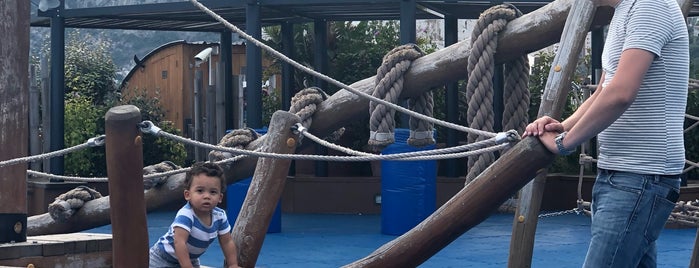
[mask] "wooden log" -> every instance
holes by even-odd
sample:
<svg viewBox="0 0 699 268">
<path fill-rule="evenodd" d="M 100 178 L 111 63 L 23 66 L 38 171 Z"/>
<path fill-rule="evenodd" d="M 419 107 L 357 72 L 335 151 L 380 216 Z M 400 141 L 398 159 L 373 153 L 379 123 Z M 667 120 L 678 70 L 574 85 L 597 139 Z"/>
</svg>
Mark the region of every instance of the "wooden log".
<svg viewBox="0 0 699 268">
<path fill-rule="evenodd" d="M 137 126 L 141 121 L 141 114 L 139 109 L 132 105 L 124 105 L 111 108 L 105 115 L 105 130 L 106 134 L 105 147 L 107 166 L 109 194 L 109 203 L 113 237 L 112 244 L 113 267 L 148 267 L 149 259 L 148 250 L 149 246 L 144 195 L 140 194 L 143 190 L 143 149 L 140 131 Z"/>
<path fill-rule="evenodd" d="M 290 159 L 268 158 L 259 158 L 257 166 L 245 199 L 233 229 L 233 234 L 238 250 L 238 262 L 241 267 L 255 267 L 266 233 L 275 210 L 283 191 L 291 161 Z M 277 111 L 272 116 L 267 138 L 262 146 L 263 151 L 282 154 L 294 154 L 299 136 L 293 133 L 291 128 L 294 124 L 302 122 L 298 116 L 289 112 Z"/>
<path fill-rule="evenodd" d="M 558 41 L 568 12 L 575 0 L 558 0 L 510 22 L 505 30 L 500 34 L 496 56 L 496 62 L 500 63 L 518 56 L 523 52 L 532 52 L 552 44 Z M 436 86 L 466 77 L 465 65 L 470 52 L 469 45 L 465 40 L 415 60 L 406 74 L 402 97 L 416 96 Z M 317 136 L 326 136 L 338 128 L 347 124 L 352 120 L 368 116 L 366 111 L 369 101 L 345 90 L 340 90 L 319 105 L 313 119 L 313 124 L 310 129 Z M 108 214 L 109 207 L 106 201 L 97 199 L 89 202 L 66 223 L 58 223 L 53 221 L 48 214 L 35 215 L 28 219 L 28 235 L 36 235 L 74 232 L 89 229 L 109 223 Z M 145 192 L 148 209 L 181 200 L 181 194 L 183 175 L 173 175 L 163 187 Z M 251 176 L 256 162 L 256 158 L 247 158 L 239 162 L 225 165 L 224 169 L 229 183 Z M 374 86 L 374 76 L 355 82 L 351 86 L 364 92 L 370 92 Z M 596 14 L 594 25 L 607 24 L 611 16 L 609 9 Z M 253 150 L 258 148 L 266 138 L 266 134 L 249 145 L 245 149 Z M 688 0 L 677 0 L 684 5 L 693 3 Z"/>
<path fill-rule="evenodd" d="M 474 180 L 430 216 L 408 232 L 381 247 L 366 257 L 343 267 L 416 267 L 428 259 L 468 230 L 484 220 L 504 202 L 536 175 L 541 169 L 550 164 L 553 159 L 554 155 L 548 151 L 536 137 L 528 137 L 518 143 L 502 156 Z"/>
<path fill-rule="evenodd" d="M 0 8 L 0 35 L 4 36 L 0 44 L 0 106 L 2 110 L 0 114 L 0 161 L 18 158 L 26 156 L 28 148 L 27 131 L 28 98 L 29 76 L 27 67 L 29 63 L 29 1 L 0 1 Z M 19 165 L 0 167 L 0 211 L 0 243 L 15 242 L 26 242 L 27 208 L 27 194 L 26 173 L 27 165 Z"/>
<path fill-rule="evenodd" d="M 538 118 L 545 115 L 560 119 L 571 85 L 572 77 L 576 69 L 579 57 L 582 50 L 596 9 L 595 5 L 590 1 L 580 1 L 572 9 L 568 16 L 561 39 L 562 40 L 551 66 L 538 113 Z M 536 228 L 545 186 L 547 172 L 545 170 L 523 188 L 514 218 L 508 262 L 508 267 L 530 267 L 533 251 Z"/>
</svg>

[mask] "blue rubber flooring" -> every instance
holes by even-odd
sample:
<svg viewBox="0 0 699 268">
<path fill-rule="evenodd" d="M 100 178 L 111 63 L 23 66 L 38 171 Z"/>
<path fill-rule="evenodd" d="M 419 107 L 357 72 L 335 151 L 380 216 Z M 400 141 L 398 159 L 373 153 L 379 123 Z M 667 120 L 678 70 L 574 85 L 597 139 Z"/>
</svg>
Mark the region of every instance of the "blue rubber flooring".
<svg viewBox="0 0 699 268">
<path fill-rule="evenodd" d="M 381 215 L 291 214 L 282 214 L 282 231 L 278 233 L 267 233 L 256 267 L 339 267 L 365 257 L 379 247 L 397 237 L 381 234 Z M 420 266 L 440 268 L 455 267 L 506 267 L 508 255 L 513 216 L 512 214 L 495 214 L 467 232 Z M 581 267 L 589 241 L 589 218 L 585 216 L 570 214 L 569 215 L 541 218 L 538 223 L 532 263 L 532 267 Z M 664 229 L 658 242 L 658 267 L 688 267 L 690 261 L 697 229 L 688 227 L 687 229 Z M 149 213 L 148 218 L 149 239 L 151 244 L 165 233 L 175 214 L 175 210 Z M 220 268 L 224 259 L 218 243 L 214 242 L 200 260 L 202 265 Z M 111 233 L 111 226 L 104 226 L 84 232 Z"/>
</svg>

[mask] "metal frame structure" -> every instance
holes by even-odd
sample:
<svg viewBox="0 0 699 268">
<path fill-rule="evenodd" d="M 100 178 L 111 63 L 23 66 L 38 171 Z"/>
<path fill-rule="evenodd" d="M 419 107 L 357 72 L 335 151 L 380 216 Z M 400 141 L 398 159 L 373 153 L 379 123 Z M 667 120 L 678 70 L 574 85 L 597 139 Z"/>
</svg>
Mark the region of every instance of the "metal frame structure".
<svg viewBox="0 0 699 268">
<path fill-rule="evenodd" d="M 293 51 L 293 23 L 313 23 L 317 29 L 325 29 L 327 21 L 400 20 L 401 43 L 415 42 L 415 20 L 420 19 L 443 19 L 445 23 L 445 45 L 457 43 L 457 19 L 475 19 L 488 8 L 494 5 L 504 3 L 512 4 L 525 13 L 541 8 L 553 1 L 533 0 L 504 1 L 500 0 L 481 1 L 475 0 L 199 0 L 206 6 L 255 38 L 260 39 L 262 26 L 281 25 L 284 50 L 288 57 Z M 64 8 L 64 0 L 60 0 L 61 4 L 58 8 L 48 10 L 32 17 L 31 27 L 51 27 L 51 122 L 50 151 L 64 149 L 63 137 L 65 77 L 63 68 L 64 64 L 65 28 L 78 28 L 209 32 L 219 32 L 222 44 L 231 42 L 231 31 L 187 1 L 178 2 L 68 9 Z M 260 47 L 246 46 L 247 64 L 246 73 L 248 89 L 261 88 L 262 72 Z M 250 127 L 261 128 L 261 94 L 259 90 L 248 90 L 247 122 Z M 293 71 L 289 64 L 283 64 L 282 71 L 283 82 L 282 89 L 283 103 L 288 103 L 294 93 L 292 87 Z M 454 122 L 458 118 L 457 88 L 452 84 L 446 88 L 450 100 L 447 104 L 448 120 Z M 323 44 L 317 43 L 315 68 L 322 71 L 328 67 L 327 54 L 322 50 Z M 51 174 L 63 174 L 63 157 L 51 158 Z M 230 68 L 232 57 L 230 49 L 222 49 L 221 54 L 221 65 Z M 447 146 L 457 146 L 457 133 L 451 129 L 447 134 Z M 225 93 L 232 92 L 232 78 L 226 77 L 223 82 Z M 699 0 L 695 0 L 689 16 L 699 16 Z M 449 176 L 455 176 L 455 161 L 449 161 Z M 316 169 L 316 174 L 322 176 L 328 172 L 321 169 Z M 496 89 L 495 96 L 501 96 L 502 92 Z M 592 36 L 599 38 L 599 33 Z"/>
</svg>

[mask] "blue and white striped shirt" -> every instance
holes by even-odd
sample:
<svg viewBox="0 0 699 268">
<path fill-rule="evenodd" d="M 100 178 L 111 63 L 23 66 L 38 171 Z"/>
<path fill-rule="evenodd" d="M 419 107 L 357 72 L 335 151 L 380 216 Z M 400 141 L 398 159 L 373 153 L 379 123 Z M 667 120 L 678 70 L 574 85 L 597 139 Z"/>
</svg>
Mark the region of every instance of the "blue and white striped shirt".
<svg viewBox="0 0 699 268">
<path fill-rule="evenodd" d="M 168 253 L 168 257 L 172 257 L 168 260 L 177 264 L 177 260 L 174 247 L 174 228 L 179 227 L 191 233 L 186 243 L 189 253 L 190 259 L 195 259 L 202 255 L 213 241 L 220 235 L 230 233 L 231 227 L 228 221 L 225 211 L 221 208 L 215 207 L 212 213 L 212 225 L 206 226 L 197 218 L 188 201 L 177 213 L 173 222 L 169 228 L 168 232 L 158 240 L 157 245 L 160 249 Z"/>
<path fill-rule="evenodd" d="M 687 25 L 676 0 L 622 0 L 617 6 L 609 28 L 602 57 L 602 66 L 606 74 L 602 85 L 606 87 L 615 75 L 621 54 L 626 49 L 641 49 L 654 53 L 655 57 L 641 84 L 637 97 L 628 109 L 609 127 L 599 134 L 598 139 L 600 145 L 598 167 L 606 169 L 631 172 L 641 174 L 653 174 L 668 175 L 681 173 L 684 166 L 684 151 L 683 126 L 688 87 L 689 59 Z"/>
</svg>

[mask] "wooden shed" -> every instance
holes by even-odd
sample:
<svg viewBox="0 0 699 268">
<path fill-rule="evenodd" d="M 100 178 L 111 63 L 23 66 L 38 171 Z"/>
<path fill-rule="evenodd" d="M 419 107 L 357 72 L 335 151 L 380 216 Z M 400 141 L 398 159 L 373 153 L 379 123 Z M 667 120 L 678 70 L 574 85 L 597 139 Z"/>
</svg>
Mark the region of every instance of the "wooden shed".
<svg viewBox="0 0 699 268">
<path fill-rule="evenodd" d="M 184 135 L 192 138 L 193 127 L 195 120 L 194 104 L 195 72 L 199 68 L 202 72 L 200 95 L 202 101 L 200 111 L 206 111 L 206 90 L 209 80 L 209 63 L 202 63 L 197 67 L 195 63 L 195 55 L 208 47 L 214 48 L 210 59 L 214 73 L 219 60 L 219 43 L 176 41 L 162 45 L 150 52 L 141 59 L 134 56 L 135 65 L 122 82 L 121 87 L 122 94 L 127 97 L 131 94 L 144 90 L 149 97 L 158 97 L 165 112 L 165 119 L 174 123 L 175 127 L 181 130 Z M 232 44 L 232 75 L 238 77 L 244 76 L 246 63 L 245 44 L 240 42 Z M 234 90 L 239 90 L 238 80 L 234 80 Z M 265 59 L 262 67 L 270 65 L 271 60 Z M 278 85 L 278 81 L 274 81 L 274 85 Z"/>
</svg>

